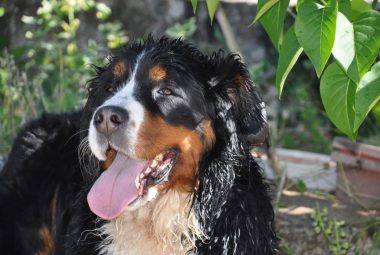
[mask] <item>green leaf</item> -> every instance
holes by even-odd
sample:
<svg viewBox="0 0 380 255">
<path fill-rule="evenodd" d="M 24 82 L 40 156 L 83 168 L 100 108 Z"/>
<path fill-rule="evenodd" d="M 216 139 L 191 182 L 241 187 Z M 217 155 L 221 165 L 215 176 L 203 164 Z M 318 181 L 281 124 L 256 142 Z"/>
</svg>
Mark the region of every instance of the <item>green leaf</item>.
<svg viewBox="0 0 380 255">
<path fill-rule="evenodd" d="M 5 9 L 2 7 L 0 7 L 0 18 L 4 16 L 5 13 Z"/>
<path fill-rule="evenodd" d="M 197 6 L 197 2 L 199 1 L 195 0 L 191 0 L 191 2 L 194 14 L 196 13 Z"/>
<path fill-rule="evenodd" d="M 298 0 L 296 6 L 296 10 L 298 14 L 299 8 L 303 3 L 319 3 L 322 1 L 316 0 Z"/>
<path fill-rule="evenodd" d="M 369 69 L 375 60 L 379 53 L 380 47 L 380 13 L 372 10 L 364 12 L 358 17 L 354 23 L 355 49 L 356 55 L 357 55 L 356 59 L 360 76 L 363 76 Z"/>
<path fill-rule="evenodd" d="M 304 2 L 304 0 L 298 0 L 296 6 L 296 11 L 298 14 L 299 8 Z"/>
<path fill-rule="evenodd" d="M 213 21 L 217 8 L 218 4 L 219 4 L 219 0 L 206 0 L 207 8 L 208 8 L 208 12 L 211 22 L 212 25 Z"/>
<path fill-rule="evenodd" d="M 301 193 L 304 193 L 306 190 L 306 185 L 304 181 L 302 180 L 298 180 L 295 185 L 296 189 Z"/>
<path fill-rule="evenodd" d="M 338 9 L 337 0 L 329 0 L 325 7 L 316 3 L 308 3 L 306 2 L 301 5 L 295 22 L 295 32 L 299 42 L 314 66 L 319 78 L 330 56 L 333 47 L 336 27 L 337 9 Z"/>
<path fill-rule="evenodd" d="M 376 118 L 377 122 L 380 122 L 380 102 L 378 102 L 374 107 L 372 111 Z"/>
<path fill-rule="evenodd" d="M 336 32 L 334 46 L 332 52 L 334 56 L 351 79 L 358 83 L 362 75 L 366 73 L 376 58 L 380 48 L 380 14 L 375 11 L 368 11 L 359 16 L 353 26 L 345 16 L 338 12 L 337 21 L 337 27 L 339 28 Z"/>
<path fill-rule="evenodd" d="M 278 49 L 282 42 L 283 33 L 283 29 L 286 12 L 289 5 L 289 0 L 279 0 L 267 11 L 261 16 L 260 21 L 266 32 L 270 38 L 274 46 Z M 264 0 L 259 0 L 257 8 L 258 8 L 258 14 L 262 8 L 264 8 L 266 1 Z"/>
<path fill-rule="evenodd" d="M 371 6 L 364 0 L 352 0 L 351 3 L 351 20 L 355 21 L 361 13 L 367 11 L 372 10 Z"/>
<path fill-rule="evenodd" d="M 279 96 L 281 96 L 285 81 L 290 71 L 298 59 L 303 50 L 298 41 L 295 34 L 293 25 L 287 32 L 284 38 L 283 44 L 280 50 L 276 74 L 276 85 L 278 90 Z"/>
<path fill-rule="evenodd" d="M 342 13 L 347 19 L 351 20 L 351 15 L 352 17 L 351 10 L 351 1 L 349 0 L 339 0 L 338 9 L 338 11 Z M 339 27 L 338 25 L 337 27 Z"/>
<path fill-rule="evenodd" d="M 368 114 L 371 110 L 380 100 L 380 61 L 372 67 L 372 69 L 363 76 L 358 86 L 355 97 L 355 109 L 356 109 L 354 130 L 356 132 Z"/>
<path fill-rule="evenodd" d="M 344 72 L 336 62 L 332 62 L 326 69 L 321 79 L 320 86 L 320 93 L 325 110 L 329 118 L 338 129 L 353 139 L 355 138 L 357 133 L 353 132 L 354 120 L 355 118 L 354 105 L 356 85 Z"/>
<path fill-rule="evenodd" d="M 280 1 L 278 0 L 269 0 L 259 9 L 258 10 L 255 18 L 250 25 L 251 26 L 255 23 L 269 10 L 276 4 Z"/>
<path fill-rule="evenodd" d="M 336 25 L 339 29 L 336 32 L 334 44 L 332 51 L 332 53 L 341 66 L 350 78 L 357 83 L 358 83 L 360 79 L 357 65 L 356 60 L 355 52 L 354 31 L 353 25 L 351 23 L 344 15 L 338 12 Z"/>
</svg>

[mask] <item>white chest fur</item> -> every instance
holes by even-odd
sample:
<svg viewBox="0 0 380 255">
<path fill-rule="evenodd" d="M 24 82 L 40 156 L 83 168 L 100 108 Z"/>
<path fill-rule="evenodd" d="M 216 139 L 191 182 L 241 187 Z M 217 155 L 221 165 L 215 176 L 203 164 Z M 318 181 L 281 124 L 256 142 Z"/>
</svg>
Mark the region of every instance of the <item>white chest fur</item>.
<svg viewBox="0 0 380 255">
<path fill-rule="evenodd" d="M 158 195 L 154 200 L 147 203 L 137 209 L 126 211 L 116 219 L 109 222 L 99 229 L 101 233 L 108 237 L 101 243 L 99 249 L 102 255 L 147 255 L 152 254 L 156 255 L 171 254 L 179 255 L 184 254 L 189 250 L 194 247 L 194 235 L 198 238 L 202 238 L 202 234 L 198 227 L 191 205 L 191 194 L 187 193 L 180 193 L 170 189 L 168 192 Z"/>
</svg>

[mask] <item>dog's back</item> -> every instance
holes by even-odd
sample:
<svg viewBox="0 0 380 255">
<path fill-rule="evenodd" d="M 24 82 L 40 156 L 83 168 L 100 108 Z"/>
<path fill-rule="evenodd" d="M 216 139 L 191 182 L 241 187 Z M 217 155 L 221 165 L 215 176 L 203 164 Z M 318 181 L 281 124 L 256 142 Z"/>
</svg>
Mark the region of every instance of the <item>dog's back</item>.
<svg viewBox="0 0 380 255">
<path fill-rule="evenodd" d="M 15 141 L 11 152 L 0 174 L 0 254 L 5 255 L 28 254 L 51 254 L 53 249 L 57 250 L 63 244 L 54 240 L 64 240 L 58 236 L 67 234 L 66 224 L 55 224 L 55 221 L 66 222 L 71 216 L 70 205 L 78 192 L 82 181 L 77 154 L 77 150 L 79 142 L 78 127 L 80 112 L 71 114 L 45 114 L 39 119 L 33 121 L 23 128 Z M 57 226 L 61 229 L 55 229 L 53 234 L 53 226 Z"/>
</svg>

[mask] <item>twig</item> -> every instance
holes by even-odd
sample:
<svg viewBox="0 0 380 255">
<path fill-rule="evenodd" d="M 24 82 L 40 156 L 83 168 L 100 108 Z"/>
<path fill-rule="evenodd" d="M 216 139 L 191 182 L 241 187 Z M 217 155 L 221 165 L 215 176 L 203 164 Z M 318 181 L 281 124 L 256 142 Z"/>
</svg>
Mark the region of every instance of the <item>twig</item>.
<svg viewBox="0 0 380 255">
<path fill-rule="evenodd" d="M 233 31 L 226 15 L 221 4 L 219 7 L 216 13 L 216 17 L 218 21 L 221 28 L 223 34 L 226 40 L 227 46 L 231 52 L 238 53 L 241 57 L 243 62 L 244 62 L 242 54 L 237 42 L 235 39 L 236 37 Z"/>
<path fill-rule="evenodd" d="M 282 192 L 284 188 L 286 182 L 287 172 L 286 168 L 284 169 L 283 169 L 281 178 L 278 186 L 277 191 L 275 203 L 277 206 L 281 198 Z"/>
<path fill-rule="evenodd" d="M 337 185 L 337 189 L 338 188 L 344 192 L 344 193 L 361 207 L 366 210 L 370 209 L 369 208 L 361 202 L 359 198 L 351 191 L 350 183 L 345 173 L 344 168 L 342 162 L 338 160 L 337 162 L 338 164 L 338 171 L 340 171 L 342 178 L 342 179 L 344 183 L 344 187 L 340 186 L 342 185 Z"/>
</svg>

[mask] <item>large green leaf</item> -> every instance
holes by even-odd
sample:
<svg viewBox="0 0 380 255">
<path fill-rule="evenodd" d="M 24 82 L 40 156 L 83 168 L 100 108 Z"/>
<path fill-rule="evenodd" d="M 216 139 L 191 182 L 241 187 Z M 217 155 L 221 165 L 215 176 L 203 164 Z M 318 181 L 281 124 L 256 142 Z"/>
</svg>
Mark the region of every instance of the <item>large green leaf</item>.
<svg viewBox="0 0 380 255">
<path fill-rule="evenodd" d="M 334 45 L 332 51 L 332 53 L 341 66 L 347 74 L 351 79 L 358 83 L 360 79 L 357 65 L 356 61 L 355 50 L 354 33 L 354 29 L 352 24 L 342 13 L 338 12 L 336 25 L 339 29 L 336 30 Z"/>
<path fill-rule="evenodd" d="M 276 74 L 276 85 L 278 90 L 279 96 L 281 96 L 285 81 L 290 71 L 296 62 L 303 50 L 298 41 L 295 34 L 294 30 L 294 26 L 292 26 L 285 35 L 283 43 L 280 50 L 279 57 Z"/>
<path fill-rule="evenodd" d="M 351 20 L 352 13 L 351 6 L 351 0 L 339 0 L 338 3 L 338 11 L 345 15 L 345 17 Z M 337 27 L 339 27 L 338 25 Z"/>
<path fill-rule="evenodd" d="M 299 42 L 314 66 L 319 78 L 330 56 L 333 47 L 336 28 L 336 22 L 338 6 L 337 0 L 329 0 L 325 6 L 314 3 L 305 2 L 299 7 L 299 11 L 295 23 L 295 32 Z"/>
<path fill-rule="evenodd" d="M 264 13 L 260 19 L 260 22 L 264 28 L 271 40 L 276 49 L 279 49 L 279 45 L 281 45 L 283 34 L 283 29 L 284 21 L 287 9 L 289 5 L 289 0 L 280 0 L 269 9 L 269 10 Z M 257 8 L 259 13 L 262 8 L 263 8 L 267 2 L 266 0 L 259 0 Z"/>
<path fill-rule="evenodd" d="M 354 105 L 356 85 L 345 73 L 337 63 L 333 61 L 326 69 L 321 79 L 320 88 L 320 93 L 325 110 L 329 118 L 338 129 L 350 137 L 355 138 L 356 134 L 353 130 L 355 114 L 354 109 Z"/>
<path fill-rule="evenodd" d="M 352 0 L 351 3 L 351 20 L 355 21 L 358 16 L 362 14 L 360 13 L 367 11 L 372 10 L 371 6 L 364 0 Z"/>
<path fill-rule="evenodd" d="M 297 0 L 296 6 L 296 10 L 298 14 L 299 8 L 300 6 L 305 3 L 319 3 L 322 1 L 316 0 Z"/>
<path fill-rule="evenodd" d="M 358 130 L 365 118 L 371 110 L 380 100 L 380 61 L 372 67 L 372 69 L 363 76 L 358 86 L 355 97 L 355 108 L 356 112 L 355 117 L 354 131 Z"/>
<path fill-rule="evenodd" d="M 206 0 L 206 4 L 208 9 L 208 12 L 211 22 L 212 25 L 213 21 L 219 2 L 219 0 Z"/>
<path fill-rule="evenodd" d="M 280 1 L 278 0 L 270 0 L 266 2 L 265 3 L 259 10 L 258 8 L 258 10 L 255 18 L 250 25 L 250 26 L 254 24 L 256 22 L 269 10 L 276 4 Z"/>
<path fill-rule="evenodd" d="M 357 56 L 356 59 L 360 76 L 363 76 L 370 68 L 379 53 L 380 47 L 380 13 L 372 10 L 364 12 L 355 20 L 354 25 L 355 47 L 355 51 Z"/>
</svg>

